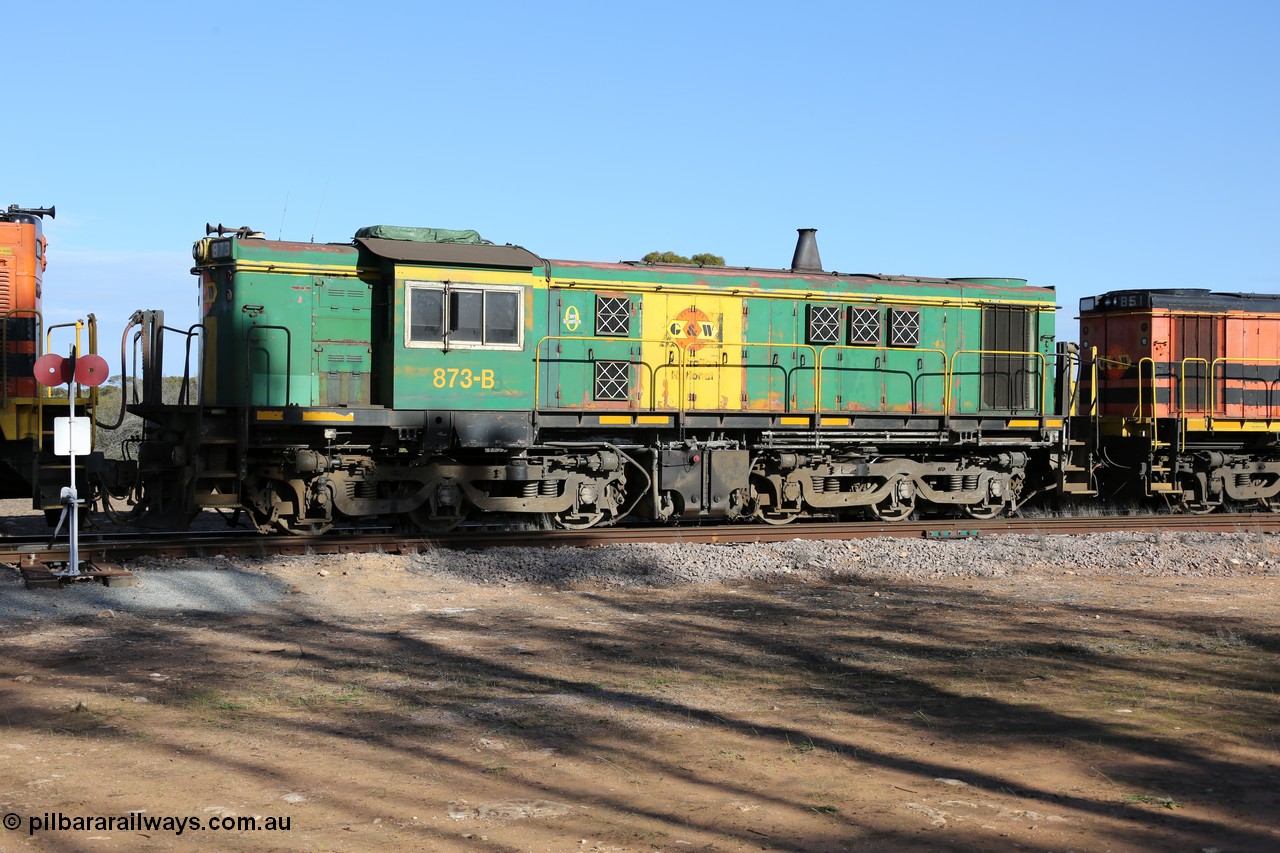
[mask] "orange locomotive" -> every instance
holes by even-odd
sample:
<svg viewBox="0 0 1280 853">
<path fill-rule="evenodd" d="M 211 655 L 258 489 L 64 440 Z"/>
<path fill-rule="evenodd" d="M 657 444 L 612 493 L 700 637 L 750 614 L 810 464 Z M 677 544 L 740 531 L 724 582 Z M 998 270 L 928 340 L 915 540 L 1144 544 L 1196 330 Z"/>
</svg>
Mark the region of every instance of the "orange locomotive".
<svg viewBox="0 0 1280 853">
<path fill-rule="evenodd" d="M 25 209 L 12 205 L 0 215 L 0 373 L 0 497 L 32 497 L 32 466 L 35 450 L 41 438 L 40 400 L 33 372 L 35 360 L 41 353 L 41 312 L 42 278 L 46 263 L 46 240 L 42 232 L 42 217 L 55 215 L 55 208 Z"/>
<path fill-rule="evenodd" d="M 69 481 L 68 460 L 52 455 L 54 418 L 67 414 L 65 395 L 60 406 L 50 399 L 50 389 L 41 387 L 34 378 L 34 366 L 46 347 L 46 337 L 53 328 L 45 325 L 42 312 L 42 281 L 47 262 L 47 242 L 43 234 L 42 219 L 55 217 L 55 208 L 21 208 L 13 204 L 0 213 L 0 498 L 32 498 L 33 506 L 56 519 L 61 507 L 60 489 Z M 91 314 L 88 321 L 62 325 L 75 328 L 77 344 L 80 330 L 88 325 L 90 353 L 96 349 L 96 323 Z M 91 413 L 96 396 L 77 397 L 77 406 L 88 405 Z M 82 477 L 86 460 L 77 461 L 77 475 Z"/>
<path fill-rule="evenodd" d="M 1103 495 L 1137 491 L 1135 496 L 1162 497 L 1173 508 L 1203 513 L 1229 505 L 1280 510 L 1280 295 L 1181 289 L 1119 291 L 1083 299 L 1080 306 L 1082 365 L 1080 388 L 1081 406 L 1074 435 L 1093 455 L 1091 466 Z"/>
<path fill-rule="evenodd" d="M 0 498 L 31 498 L 35 509 L 42 509 L 53 522 L 62 510 L 61 490 L 69 481 L 68 458 L 53 455 L 55 420 L 68 414 L 65 391 L 59 396 L 35 381 L 35 362 L 49 346 L 49 334 L 57 329 L 74 329 L 73 345 L 81 346 L 81 332 L 87 329 L 87 347 L 81 354 L 96 353 L 96 320 L 91 313 L 86 320 L 48 326 L 42 314 L 42 281 L 47 262 L 47 245 L 42 226 L 44 217 L 55 218 L 55 208 L 21 208 L 13 204 L 0 213 Z M 88 417 L 96 414 L 97 388 L 78 392 L 75 405 Z M 77 477 L 81 483 L 89 482 L 88 474 L 100 464 L 101 453 L 77 458 Z"/>
<path fill-rule="evenodd" d="M 36 385 L 32 372 L 38 348 L 43 273 L 48 261 L 45 255 L 47 242 L 42 232 L 42 218 L 47 215 L 52 218 L 55 214 L 55 208 L 26 209 L 11 205 L 6 212 L 0 213 L 0 316 L 3 320 L 0 336 L 3 340 L 3 398 L 35 397 Z M 15 437 L 6 431 L 5 438 Z"/>
</svg>

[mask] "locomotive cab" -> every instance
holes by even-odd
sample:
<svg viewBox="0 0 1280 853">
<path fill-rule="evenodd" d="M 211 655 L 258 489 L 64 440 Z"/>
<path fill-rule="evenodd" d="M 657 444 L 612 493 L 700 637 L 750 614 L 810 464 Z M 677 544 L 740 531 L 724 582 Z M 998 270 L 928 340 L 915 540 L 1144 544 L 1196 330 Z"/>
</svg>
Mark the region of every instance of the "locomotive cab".
<svg viewBox="0 0 1280 853">
<path fill-rule="evenodd" d="M 11 205 L 6 212 L 0 212 L 0 319 L 3 323 L 0 333 L 3 339 L 3 397 L 35 397 L 36 385 L 32 372 L 39 344 L 38 326 L 41 307 L 43 273 L 47 265 L 46 251 L 47 245 L 42 226 L 43 215 L 53 216 L 56 209 L 26 209 Z"/>
</svg>

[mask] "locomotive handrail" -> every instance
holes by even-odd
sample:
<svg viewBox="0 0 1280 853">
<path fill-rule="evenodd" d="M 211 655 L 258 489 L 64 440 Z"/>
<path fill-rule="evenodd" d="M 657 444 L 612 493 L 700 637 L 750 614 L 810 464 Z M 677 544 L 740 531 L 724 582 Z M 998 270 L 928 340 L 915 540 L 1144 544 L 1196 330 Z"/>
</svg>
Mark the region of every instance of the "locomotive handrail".
<svg viewBox="0 0 1280 853">
<path fill-rule="evenodd" d="M 1038 412 L 1044 412 L 1044 404 L 1047 397 L 1048 362 L 1050 356 L 1056 358 L 1062 355 L 1057 353 L 1047 354 L 1034 351 L 1014 351 L 976 349 L 972 350 L 956 350 L 951 355 L 948 366 L 945 405 L 945 409 L 948 414 L 959 414 L 952 411 L 952 389 L 955 379 L 955 364 L 959 356 L 966 355 L 997 355 L 1031 357 L 1037 357 L 1040 361 L 1040 393 L 1036 408 Z"/>
<path fill-rule="evenodd" d="M 143 333 L 140 329 L 133 334 L 131 342 L 132 346 L 129 353 L 130 357 L 129 388 L 132 394 L 132 404 L 136 405 L 140 402 L 139 397 L 138 363 Z M 129 327 L 124 330 L 127 337 Z"/>
<path fill-rule="evenodd" d="M 717 342 L 704 344 L 704 349 L 714 348 L 749 347 L 772 349 L 784 349 L 807 350 L 813 355 L 814 362 L 813 394 L 814 398 L 813 412 L 816 416 L 820 411 L 820 352 L 813 346 L 808 344 L 768 342 Z M 753 365 L 746 363 L 744 353 L 744 360 L 741 364 L 684 362 L 685 370 L 692 366 L 701 366 L 721 368 L 725 367 L 783 367 L 772 363 L 763 365 Z M 791 394 L 791 371 L 782 368 L 786 382 L 784 390 L 784 412 L 794 411 L 790 406 Z M 802 352 L 796 370 L 806 367 Z M 797 393 L 797 406 L 795 410 L 799 410 Z M 691 355 L 685 350 L 685 356 Z M 682 401 L 687 399 L 682 395 Z"/>
<path fill-rule="evenodd" d="M 185 336 L 184 355 L 184 366 L 181 385 L 178 391 L 177 405 L 190 405 L 190 363 L 192 339 L 205 330 L 203 323 L 196 323 L 185 329 L 160 324 L 151 327 L 162 337 L 165 331 Z M 140 328 L 133 336 L 132 359 L 133 366 L 129 384 L 133 393 L 133 402 L 138 404 L 137 391 L 138 386 L 137 375 L 138 348 L 143 336 Z M 122 415 L 125 392 L 123 381 L 125 349 L 129 331 L 139 319 L 137 314 L 125 327 L 121 350 L 122 360 L 121 370 L 122 374 Z M 201 352 L 200 376 L 203 377 L 203 360 L 204 350 L 202 345 Z M 161 384 L 159 403 L 163 404 L 163 384 Z M 163 358 L 158 369 L 163 377 Z M 147 361 L 144 356 L 144 375 L 147 370 Z M 120 422 L 110 428 L 118 428 Z M 144 399 L 147 394 L 144 388 Z"/>
<path fill-rule="evenodd" d="M 1246 358 L 1221 357 L 1213 359 L 1210 369 L 1210 388 L 1212 408 L 1208 410 L 1210 423 L 1217 410 L 1217 370 L 1219 365 L 1239 364 L 1243 366 L 1258 366 L 1266 364 L 1280 365 L 1280 359 Z M 1226 412 L 1225 384 L 1229 377 L 1224 377 L 1224 383 L 1222 409 L 1222 418 L 1228 418 L 1232 417 Z M 1270 422 L 1276 419 L 1271 416 L 1272 406 L 1269 402 L 1267 406 L 1268 414 L 1266 420 Z M 1245 419 L 1244 412 L 1245 404 L 1242 395 L 1241 406 L 1241 420 Z M 1266 380 L 1259 377 L 1251 381 L 1259 381 L 1270 382 L 1275 380 Z M 1242 376 L 1239 381 L 1243 382 L 1251 380 Z"/>
<path fill-rule="evenodd" d="M 75 350 L 79 353 L 80 343 L 80 332 L 83 327 L 83 321 L 78 319 L 71 322 L 51 325 L 46 328 L 45 333 L 45 352 L 52 352 L 52 334 L 56 329 L 65 328 L 76 328 L 74 343 Z M 46 396 L 50 395 L 52 390 L 52 386 L 45 386 Z"/>
<path fill-rule="evenodd" d="M 292 338 L 291 331 L 285 326 L 261 324 L 255 324 L 249 326 L 248 332 L 245 336 L 245 392 L 244 404 L 241 410 L 237 447 L 240 456 L 241 476 L 245 476 L 245 452 L 248 446 L 250 411 L 252 403 L 251 345 L 262 340 L 254 341 L 253 330 L 274 331 L 284 331 L 286 335 L 286 383 L 285 406 L 289 406 L 291 399 L 291 378 Z M 270 400 L 270 373 L 267 374 L 267 396 Z M 270 368 L 269 354 L 267 364 Z"/>
<path fill-rule="evenodd" d="M 1094 448 L 1100 447 L 1101 439 L 1101 414 L 1099 402 L 1099 393 L 1098 350 L 1096 346 L 1089 347 L 1090 361 L 1090 404 L 1091 420 L 1093 429 L 1092 444 Z"/>
<path fill-rule="evenodd" d="M 1140 421 L 1144 420 L 1143 413 L 1144 396 L 1143 391 L 1143 364 L 1151 363 L 1151 416 L 1152 430 L 1151 439 L 1154 446 L 1158 441 L 1158 423 L 1156 417 L 1157 396 L 1156 379 L 1156 366 L 1153 358 L 1144 355 L 1136 364 L 1138 384 L 1137 407 L 1136 418 Z"/>
<path fill-rule="evenodd" d="M 1187 365 L 1191 363 L 1200 363 L 1205 365 L 1206 374 L 1203 378 L 1205 394 L 1202 407 L 1207 419 L 1211 419 L 1212 399 L 1209 395 L 1211 388 L 1211 369 L 1208 359 L 1198 357 L 1184 358 L 1179 363 L 1180 386 L 1179 391 L 1179 452 L 1183 452 L 1186 447 L 1188 424 L 1188 411 L 1186 403 L 1187 389 L 1187 379 L 1186 375 Z"/>
<path fill-rule="evenodd" d="M 45 352 L 52 352 L 52 334 L 57 328 L 75 328 L 74 347 L 75 353 L 80 354 L 82 330 L 88 330 L 90 345 L 88 352 L 82 354 L 96 354 L 97 327 L 95 314 L 89 313 L 86 320 L 77 319 L 71 322 L 48 326 L 45 330 Z M 88 411 L 91 434 L 91 447 L 96 441 L 96 419 L 97 389 L 93 388 L 88 396 L 76 400 L 83 399 Z M 42 451 L 44 430 L 42 413 L 43 403 L 37 403 L 38 434 L 37 451 Z M 39 396 L 41 400 L 52 397 L 53 386 L 45 386 Z M 74 396 L 74 386 L 80 384 L 76 382 L 68 384 L 68 397 Z"/>
<path fill-rule="evenodd" d="M 1093 363 L 1092 376 L 1094 405 L 1097 406 L 1099 374 L 1098 370 L 1099 364 L 1105 367 L 1110 366 L 1122 368 L 1126 371 L 1136 366 L 1132 361 L 1115 359 L 1097 355 L 1097 347 L 1091 347 L 1093 354 Z M 1140 417 L 1140 403 L 1135 403 L 1133 417 Z M 1108 382 L 1112 381 L 1112 377 L 1101 377 Z M 1120 377 L 1115 379 L 1120 382 Z"/>
<path fill-rule="evenodd" d="M 1069 353 L 983 349 L 958 350 L 949 354 L 942 349 L 910 347 L 865 347 L 850 345 L 831 345 L 820 348 L 800 343 L 760 342 L 709 342 L 700 349 L 753 348 L 807 350 L 813 355 L 812 405 L 803 407 L 817 414 L 822 411 L 824 385 L 822 371 L 834 369 L 826 361 L 827 350 L 874 353 L 881 357 L 890 353 L 912 353 L 922 356 L 938 356 L 941 362 L 943 387 L 942 407 L 944 415 L 956 414 L 954 388 L 959 358 L 963 356 L 1009 356 L 1038 361 L 1039 382 L 1034 408 L 1042 414 L 1047 400 L 1050 359 L 1073 359 Z M 729 364 L 727 352 L 722 352 L 722 361 L 702 361 L 670 339 L 611 337 L 584 335 L 545 335 L 537 341 L 534 353 L 535 375 L 534 406 L 542 407 L 542 366 L 555 360 L 550 352 L 543 358 L 543 347 L 552 342 L 568 342 L 610 344 L 655 344 L 668 348 L 668 361 L 657 367 L 650 366 L 646 360 L 630 358 L 627 363 L 648 368 L 649 410 L 656 410 L 656 372 L 660 367 L 675 366 L 679 372 L 677 405 L 672 408 L 681 413 L 689 411 L 686 389 L 688 369 L 700 367 L 716 369 L 758 367 L 746 362 Z M 784 411 L 791 411 L 790 371 L 786 373 L 788 384 L 785 395 Z M 1091 364 L 1096 384 L 1097 358 Z M 595 361 L 593 351 L 589 350 L 585 361 Z M 801 352 L 799 369 L 804 367 L 804 356 Z M 918 407 L 913 388 L 913 410 Z"/>
<path fill-rule="evenodd" d="M 248 410 L 252 405 L 252 373 L 250 367 L 250 359 L 251 345 L 262 340 L 255 341 L 252 336 L 253 330 L 276 330 L 286 332 L 286 370 L 285 375 L 286 383 L 285 406 L 291 405 L 291 378 L 292 338 L 291 331 L 287 326 L 262 324 L 256 324 L 249 325 L 249 332 L 245 337 L 245 376 L 246 384 L 245 407 L 246 419 Z M 268 374 L 268 395 L 270 390 L 270 379 Z"/>
<path fill-rule="evenodd" d="M 204 415 L 205 399 L 205 343 L 209 333 L 204 323 L 192 323 L 187 329 L 187 351 L 184 357 L 182 373 L 182 386 L 185 390 L 191 377 L 191 340 L 197 333 L 200 338 L 200 373 L 196 374 L 197 383 L 196 390 L 196 405 L 201 412 L 201 419 Z"/>
<path fill-rule="evenodd" d="M 122 332 L 120 352 L 120 400 L 115 423 L 111 424 L 102 423 L 95 418 L 95 426 L 113 431 L 123 424 L 129 402 L 128 391 L 132 386 L 134 390 L 134 402 L 136 402 L 136 343 L 139 335 L 135 333 L 135 353 L 134 374 L 127 373 L 127 348 L 130 332 L 137 321 L 136 313 L 126 324 Z"/>
<path fill-rule="evenodd" d="M 1156 363 L 1152 357 L 1144 356 L 1136 362 L 1137 370 L 1138 388 L 1137 421 L 1143 421 L 1143 364 L 1151 364 L 1151 379 L 1150 383 L 1151 399 L 1150 419 L 1151 431 L 1151 446 L 1156 448 L 1159 444 L 1159 420 L 1157 416 L 1158 396 Z"/>
<path fill-rule="evenodd" d="M 97 447 L 97 412 L 100 399 L 100 386 L 94 386 L 90 387 L 88 401 L 88 418 L 90 426 L 90 447 Z M 86 316 L 89 346 L 89 353 L 97 354 L 98 348 L 96 315 L 90 311 Z"/>
<path fill-rule="evenodd" d="M 826 369 L 839 370 L 850 368 L 828 368 L 823 366 L 823 360 L 828 351 L 835 351 L 839 354 L 846 350 L 865 353 L 887 353 L 894 352 L 935 354 L 941 357 L 943 393 L 941 402 L 943 413 L 948 414 L 949 364 L 948 354 L 942 349 L 906 347 L 851 345 L 828 345 L 823 347 L 819 356 L 819 387 L 822 391 L 821 372 Z M 912 412 L 917 414 L 918 406 L 915 397 L 915 387 L 913 381 L 912 398 Z M 884 369 L 882 365 L 879 369 L 882 373 Z M 916 380 L 920 378 L 917 373 Z"/>
<path fill-rule="evenodd" d="M 1043 370 L 1042 377 L 1042 397 L 1040 410 L 1042 415 L 1047 412 L 1049 404 L 1047 391 L 1049 363 L 1052 359 L 1055 365 L 1054 374 L 1056 384 L 1057 376 L 1065 371 L 1068 376 L 1074 364 L 1078 373 L 1080 363 L 1080 354 L 1076 352 L 1056 352 L 1042 353 Z M 1078 388 L 1071 388 L 1072 400 L 1067 400 L 1064 396 L 1065 412 L 1054 412 L 1068 419 L 1076 403 L 1075 396 L 1078 392 Z M 1064 369 L 1061 363 L 1065 360 L 1066 364 Z"/>
<path fill-rule="evenodd" d="M 1059 359 L 1055 381 L 1061 381 L 1066 383 L 1066 393 L 1062 394 L 1063 409 L 1057 413 L 1066 418 L 1071 418 L 1078 414 L 1081 401 L 1081 389 L 1085 379 L 1084 372 L 1085 350 L 1075 347 L 1058 353 Z M 1060 363 L 1064 356 L 1066 360 L 1065 366 Z"/>
<path fill-rule="evenodd" d="M 672 340 L 665 338 L 637 338 L 600 336 L 546 335 L 537 342 L 534 353 L 535 373 L 534 406 L 542 406 L 541 387 L 541 368 L 544 361 L 542 355 L 543 347 L 551 341 L 608 344 L 654 344 L 668 348 L 668 361 L 653 367 L 642 359 L 628 361 L 649 368 L 649 409 L 655 411 L 662 410 L 656 404 L 656 374 L 659 369 L 674 366 L 678 369 L 677 406 L 661 407 L 683 413 L 690 411 L 686 389 L 687 379 L 686 370 L 702 367 L 720 370 L 727 367 L 749 368 L 762 366 L 769 367 L 777 365 L 752 365 L 745 362 L 731 364 L 723 360 L 729 353 L 722 353 L 723 359 L 718 362 L 696 362 L 696 354 L 692 354 Z M 813 389 L 814 395 L 813 410 L 815 414 L 820 410 L 820 391 L 817 349 L 809 344 L 766 342 L 714 342 L 703 343 L 701 349 L 757 348 L 807 350 L 812 354 L 814 367 Z M 787 384 L 783 411 L 791 411 L 791 371 L 784 370 Z M 796 370 L 805 367 L 803 352 Z M 546 363 L 554 361 L 549 352 Z M 678 352 L 679 356 L 674 361 L 670 358 Z"/>
<path fill-rule="evenodd" d="M 545 335 L 536 343 L 534 352 L 535 382 L 533 404 L 535 408 L 541 407 L 541 369 L 542 361 L 541 354 L 543 345 L 551 341 L 564 342 L 591 342 L 634 345 L 648 343 L 676 347 L 673 341 L 665 339 L 593 336 Z M 628 362 L 632 364 L 641 364 L 649 370 L 650 379 L 648 386 L 650 401 L 649 410 L 657 410 L 656 401 L 656 370 L 674 363 L 670 361 L 654 366 L 642 360 Z M 683 401 L 683 371 L 680 371 L 680 397 Z M 548 363 L 552 361 L 549 352 Z M 629 404 L 631 399 L 628 394 Z"/>
<path fill-rule="evenodd" d="M 9 321 L 15 314 L 29 314 L 33 315 L 35 322 L 32 341 L 36 350 L 33 356 L 38 359 L 41 354 L 40 343 L 42 335 L 42 326 L 43 320 L 42 313 L 39 309 L 31 308 L 14 308 L 5 312 L 3 316 L 3 329 L 0 333 L 4 346 L 0 350 L 4 354 L 3 365 L 3 383 L 0 387 L 0 399 L 7 405 L 8 396 L 9 330 Z"/>
<path fill-rule="evenodd" d="M 190 351 L 192 338 L 196 336 L 197 330 L 204 331 L 203 323 L 197 323 L 192 325 L 185 330 L 178 328 L 161 325 L 161 331 L 168 331 L 184 335 L 186 339 L 184 353 L 184 369 L 182 379 L 182 384 L 179 390 L 178 405 L 188 405 L 189 396 L 190 366 Z M 269 327 L 256 327 L 260 329 Z M 203 369 L 203 362 L 201 368 Z"/>
</svg>

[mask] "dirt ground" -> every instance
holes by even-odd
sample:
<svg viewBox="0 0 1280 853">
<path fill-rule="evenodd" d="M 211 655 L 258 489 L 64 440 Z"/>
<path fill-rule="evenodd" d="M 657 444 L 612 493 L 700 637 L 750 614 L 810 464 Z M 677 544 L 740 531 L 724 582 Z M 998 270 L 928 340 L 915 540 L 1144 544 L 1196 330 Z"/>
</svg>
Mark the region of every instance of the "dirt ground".
<svg viewBox="0 0 1280 853">
<path fill-rule="evenodd" d="M 1030 567 L 1010 577 L 890 582 L 812 575 L 777 582 L 669 588 L 484 586 L 415 570 L 402 558 L 374 554 L 225 568 L 265 576 L 280 594 L 247 616 L 195 609 L 10 620 L 0 626 L 0 812 L 18 816 L 18 830 L 0 829 L 0 851 L 246 850 L 637 851 L 1272 851 L 1280 849 L 1280 697 L 1280 578 L 1119 578 Z M 289 819 L 288 830 L 113 828 L 30 832 L 30 820 L 129 815 L 154 817 Z M 33 592 L 55 603 L 74 590 Z"/>
</svg>

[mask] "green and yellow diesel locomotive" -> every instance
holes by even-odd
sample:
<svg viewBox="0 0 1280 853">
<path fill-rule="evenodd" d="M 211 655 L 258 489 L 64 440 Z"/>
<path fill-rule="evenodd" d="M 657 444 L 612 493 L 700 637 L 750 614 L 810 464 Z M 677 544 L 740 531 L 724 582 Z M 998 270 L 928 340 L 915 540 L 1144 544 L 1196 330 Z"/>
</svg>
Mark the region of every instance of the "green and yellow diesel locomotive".
<svg viewBox="0 0 1280 853">
<path fill-rule="evenodd" d="M 408 524 L 434 532 L 481 514 L 549 518 L 557 527 L 584 528 L 628 518 L 786 522 L 801 518 L 864 514 L 895 521 L 927 508 L 992 518 L 1040 493 L 1064 489 L 1070 441 L 1064 426 L 1067 359 L 1054 345 L 1054 292 L 1016 279 L 948 279 L 837 273 L 823 271 L 812 229 L 803 229 L 789 270 L 549 260 L 518 246 L 490 244 L 473 232 L 379 226 L 361 229 L 350 244 L 269 241 L 256 231 L 216 227 L 193 247 L 204 317 L 177 337 L 156 312 L 136 313 L 142 357 L 141 394 L 132 408 L 147 423 L 135 463 L 147 511 L 177 519 L 209 506 L 247 511 L 259 528 L 314 535 L 345 524 Z M 176 405 L 161 401 L 159 380 L 164 348 L 184 347 L 199 390 Z"/>
</svg>

